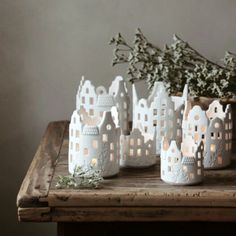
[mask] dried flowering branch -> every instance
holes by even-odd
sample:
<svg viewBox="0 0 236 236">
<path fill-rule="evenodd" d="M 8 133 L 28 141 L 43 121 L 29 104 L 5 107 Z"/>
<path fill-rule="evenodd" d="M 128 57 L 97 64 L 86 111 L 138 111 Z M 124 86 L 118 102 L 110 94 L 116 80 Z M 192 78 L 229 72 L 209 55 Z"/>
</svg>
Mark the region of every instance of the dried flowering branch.
<svg viewBox="0 0 236 236">
<path fill-rule="evenodd" d="M 114 56 L 112 63 L 113 66 L 119 64 L 128 63 L 128 69 L 127 73 L 129 77 L 129 81 L 133 83 L 142 80 L 146 80 L 149 88 L 153 87 L 155 81 L 163 81 L 165 84 L 170 94 L 177 94 L 183 90 L 185 84 L 188 83 L 191 96 L 196 97 L 201 96 L 227 98 L 234 97 L 236 94 L 236 84 L 235 80 L 236 76 L 236 56 L 231 53 L 226 53 L 224 60 L 224 66 L 219 65 L 207 59 L 194 49 L 186 42 L 174 35 L 172 44 L 161 49 L 148 41 L 139 28 L 136 30 L 133 45 L 128 44 L 121 34 L 119 33 L 111 39 L 110 44 L 115 45 Z"/>
</svg>

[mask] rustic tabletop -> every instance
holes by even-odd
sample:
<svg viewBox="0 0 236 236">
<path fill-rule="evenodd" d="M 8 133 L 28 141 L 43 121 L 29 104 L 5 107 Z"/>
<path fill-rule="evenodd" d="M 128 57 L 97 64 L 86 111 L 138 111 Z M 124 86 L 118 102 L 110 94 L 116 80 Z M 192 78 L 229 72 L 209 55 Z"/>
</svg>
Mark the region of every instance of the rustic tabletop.
<svg viewBox="0 0 236 236">
<path fill-rule="evenodd" d="M 159 163 L 153 168 L 139 170 L 123 169 L 117 177 L 105 180 L 101 189 L 89 190 L 57 189 L 55 186 L 58 175 L 68 175 L 67 159 L 68 145 L 68 121 L 51 122 L 48 126 L 20 189 L 17 199 L 18 215 L 20 221 L 49 222 L 86 222 L 97 221 L 101 222 L 112 221 L 180 221 L 236 221 L 236 155 L 233 155 L 233 160 L 231 166 L 225 170 L 206 171 L 204 184 L 196 186 L 187 186 L 183 187 L 167 185 L 160 180 L 159 169 Z"/>
</svg>

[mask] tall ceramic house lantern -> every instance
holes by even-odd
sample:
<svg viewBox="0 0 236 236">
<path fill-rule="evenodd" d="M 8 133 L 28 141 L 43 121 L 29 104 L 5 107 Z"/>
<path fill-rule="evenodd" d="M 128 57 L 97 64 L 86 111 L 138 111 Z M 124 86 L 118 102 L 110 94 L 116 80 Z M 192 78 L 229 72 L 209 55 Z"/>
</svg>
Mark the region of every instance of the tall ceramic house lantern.
<svg viewBox="0 0 236 236">
<path fill-rule="evenodd" d="M 229 165 L 231 161 L 232 141 L 232 127 L 233 129 L 232 120 L 232 115 L 231 106 L 228 104 L 226 107 L 225 111 L 223 111 L 223 106 L 218 102 L 220 101 L 215 100 L 210 104 L 208 109 L 206 113 L 208 117 L 209 121 L 209 125 L 207 131 L 207 138 L 205 146 L 205 150 L 204 167 L 208 169 L 218 169 L 223 168 Z"/>
<path fill-rule="evenodd" d="M 162 142 L 161 153 L 161 178 L 164 182 L 175 185 L 192 185 L 201 183 L 203 180 L 203 158 L 204 146 L 202 141 L 198 144 L 195 143 L 191 136 L 187 136 L 181 144 L 181 150 L 177 145 L 175 139 L 169 142 L 167 138 L 163 138 Z"/>
<path fill-rule="evenodd" d="M 73 112 L 69 128 L 69 169 L 69 173 L 74 173 L 74 170 L 78 167 L 87 168 L 92 165 L 96 167 L 99 171 L 100 170 L 103 177 L 109 177 L 118 174 L 119 170 L 119 162 L 120 156 L 119 149 L 120 129 L 115 124 L 113 120 L 111 111 L 104 111 L 102 117 L 90 116 L 87 113 L 84 109 L 80 109 Z"/>
<path fill-rule="evenodd" d="M 121 152 L 121 157 L 120 162 L 121 166 L 125 167 L 138 168 L 142 168 L 151 166 L 155 164 L 157 160 L 156 155 L 156 146 L 155 131 L 154 127 L 152 133 L 148 133 L 144 132 L 143 128 L 141 126 L 138 128 L 133 128 L 129 135 L 121 135 L 121 146 L 120 144 Z"/>
<path fill-rule="evenodd" d="M 162 82 L 156 82 L 150 96 L 146 99 L 143 98 L 139 100 L 137 94 L 136 89 L 134 84 L 133 87 L 133 126 L 136 128 L 140 122 L 143 127 L 145 132 L 150 133 L 154 126 L 156 130 L 156 154 L 160 154 L 161 142 L 162 138 L 166 137 L 169 139 L 175 139 L 179 143 L 181 140 L 182 134 L 181 127 L 184 108 L 184 103 L 186 99 L 186 95 L 187 87 L 185 89 L 182 97 L 170 97 L 167 92 Z"/>
<path fill-rule="evenodd" d="M 117 76 L 113 81 L 109 89 L 109 95 L 111 95 L 114 99 L 115 104 L 117 108 L 118 112 L 119 125 L 121 129 L 121 133 L 126 135 L 127 134 L 129 133 L 129 113 L 130 99 L 128 93 L 127 86 L 125 81 L 122 76 Z"/>
</svg>

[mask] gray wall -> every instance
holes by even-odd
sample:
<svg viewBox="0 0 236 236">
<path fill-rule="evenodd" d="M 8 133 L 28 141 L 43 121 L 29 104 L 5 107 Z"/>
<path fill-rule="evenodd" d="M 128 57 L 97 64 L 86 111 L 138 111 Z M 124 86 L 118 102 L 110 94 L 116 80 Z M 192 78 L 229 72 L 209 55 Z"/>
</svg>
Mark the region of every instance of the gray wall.
<svg viewBox="0 0 236 236">
<path fill-rule="evenodd" d="M 150 39 L 160 46 L 171 41 L 173 33 L 177 33 L 211 59 L 216 60 L 223 56 L 225 50 L 229 49 L 236 52 L 236 1 L 232 0 L 178 0 L 125 0 L 121 1 L 107 0 L 0 0 L 0 105 L 1 109 L 0 138 L 1 163 L 0 168 L 1 194 L 0 235 L 13 235 L 17 232 L 21 235 L 55 235 L 56 226 L 52 224 L 45 224 L 17 223 L 15 201 L 18 190 L 48 121 L 68 119 L 75 105 L 75 94 L 81 74 L 84 74 L 96 84 L 109 84 L 114 75 L 119 74 L 124 75 L 124 68 L 111 68 L 110 63 L 112 56 L 111 48 L 107 44 L 111 36 L 120 31 L 128 38 L 132 39 L 135 28 L 139 26 Z"/>
</svg>

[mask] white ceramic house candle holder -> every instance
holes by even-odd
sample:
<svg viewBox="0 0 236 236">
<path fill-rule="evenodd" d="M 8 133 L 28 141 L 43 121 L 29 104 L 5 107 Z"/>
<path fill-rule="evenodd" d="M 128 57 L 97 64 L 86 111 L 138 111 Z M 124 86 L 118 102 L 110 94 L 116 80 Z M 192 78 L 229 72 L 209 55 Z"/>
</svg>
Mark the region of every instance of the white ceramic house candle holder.
<svg viewBox="0 0 236 236">
<path fill-rule="evenodd" d="M 191 136 L 187 136 L 181 144 L 181 150 L 179 150 L 175 140 L 171 140 L 170 144 L 167 138 L 163 138 L 162 142 L 161 153 L 161 178 L 164 182 L 175 185 L 193 185 L 202 182 L 204 174 L 203 173 L 203 158 L 204 146 L 202 141 L 197 146 Z"/>
<path fill-rule="evenodd" d="M 191 135 L 196 143 L 203 141 L 204 145 L 204 168 L 209 169 L 218 169 L 223 168 L 229 165 L 231 161 L 232 137 L 232 121 L 231 106 L 228 104 L 226 107 L 225 111 L 223 111 L 223 107 L 218 100 L 214 100 L 209 106 L 207 111 L 202 110 L 200 106 L 195 106 L 191 109 L 191 104 L 187 101 L 185 108 L 183 121 L 182 125 L 183 129 L 183 140 L 187 136 Z"/>
<path fill-rule="evenodd" d="M 150 133 L 150 134 L 143 131 L 144 130 L 140 127 L 141 128 L 133 128 L 129 135 L 121 135 L 121 142 L 120 140 L 121 146 L 121 156 L 120 163 L 122 167 L 127 167 L 142 168 L 151 166 L 155 164 L 156 164 L 157 159 L 156 154 L 156 148 L 155 131 L 153 127 L 154 132 Z"/>
<path fill-rule="evenodd" d="M 182 137 L 182 120 L 184 108 L 184 104 L 187 98 L 187 84 L 185 87 L 182 97 L 170 97 L 167 92 L 162 82 L 156 82 L 150 96 L 146 99 L 143 98 L 139 100 L 137 94 L 136 89 L 134 84 L 132 88 L 133 90 L 133 127 L 137 128 L 140 122 L 146 133 L 152 133 L 153 126 L 156 130 L 156 155 L 160 155 L 161 141 L 163 137 L 167 137 L 169 139 L 175 139 L 180 144 Z"/>
<path fill-rule="evenodd" d="M 117 127 L 113 120 L 111 111 L 104 111 L 102 117 L 90 117 L 84 109 L 79 110 L 75 110 L 72 115 L 70 124 L 69 129 L 69 172 L 74 174 L 74 170 L 78 167 L 87 168 L 92 165 L 97 167 L 98 170 L 101 170 L 101 175 L 104 177 L 108 177 L 116 175 L 119 171 L 120 147 L 119 148 L 120 131 L 119 127 Z"/>
<path fill-rule="evenodd" d="M 121 129 L 121 133 L 128 134 L 129 130 L 129 110 L 130 100 L 125 80 L 121 76 L 117 76 L 113 81 L 109 89 L 109 93 L 107 93 L 106 88 L 102 86 L 97 87 L 97 88 L 93 85 L 91 81 L 85 80 L 83 76 L 80 82 L 78 89 L 76 99 L 76 106 L 77 110 L 84 108 L 88 112 L 90 116 L 102 116 L 103 112 L 111 109 L 111 107 L 116 106 L 118 113 L 118 122 Z"/>
</svg>

